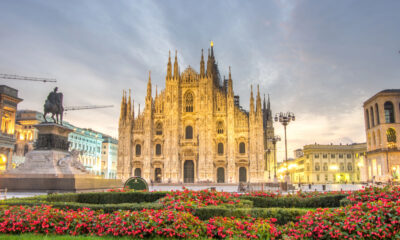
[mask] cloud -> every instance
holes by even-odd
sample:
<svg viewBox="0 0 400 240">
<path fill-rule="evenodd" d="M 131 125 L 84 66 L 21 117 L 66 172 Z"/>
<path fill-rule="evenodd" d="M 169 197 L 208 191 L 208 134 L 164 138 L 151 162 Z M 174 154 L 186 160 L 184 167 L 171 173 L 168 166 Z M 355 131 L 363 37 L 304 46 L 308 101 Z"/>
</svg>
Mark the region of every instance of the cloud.
<svg viewBox="0 0 400 240">
<path fill-rule="evenodd" d="M 181 72 L 189 65 L 199 70 L 201 48 L 208 49 L 210 40 L 214 41 L 216 55 L 221 74 L 226 76 L 231 65 L 235 95 L 240 95 L 242 105 L 248 109 L 251 84 L 260 86 L 261 93 L 270 93 L 274 112 L 293 111 L 298 118 L 288 129 L 290 151 L 309 143 L 325 143 L 347 141 L 365 141 L 362 113 L 362 102 L 380 90 L 387 88 L 396 88 L 400 71 L 400 60 L 398 40 L 400 36 L 400 16 L 397 10 L 400 6 L 399 1 L 388 1 L 383 4 L 373 1 L 287 1 L 283 0 L 267 1 L 134 1 L 109 2 L 105 1 L 58 1 L 42 0 L 34 1 L 0 1 L 0 27 L 1 31 L 0 72 L 24 75 L 57 78 L 58 84 L 42 84 L 30 82 L 2 81 L 6 84 L 19 89 L 20 96 L 24 99 L 19 108 L 41 110 L 46 94 L 56 85 L 64 92 L 66 105 L 103 105 L 114 104 L 115 108 L 70 112 L 65 119 L 79 126 L 92 128 L 115 136 L 117 132 L 120 102 L 122 89 L 132 89 L 137 109 L 139 103 L 144 104 L 148 71 L 152 70 L 152 82 L 161 90 L 164 86 L 168 51 L 178 49 L 178 59 Z M 282 126 L 275 124 L 277 134 L 283 135 Z M 278 145 L 281 152 L 278 156 L 282 160 L 282 145 Z"/>
</svg>

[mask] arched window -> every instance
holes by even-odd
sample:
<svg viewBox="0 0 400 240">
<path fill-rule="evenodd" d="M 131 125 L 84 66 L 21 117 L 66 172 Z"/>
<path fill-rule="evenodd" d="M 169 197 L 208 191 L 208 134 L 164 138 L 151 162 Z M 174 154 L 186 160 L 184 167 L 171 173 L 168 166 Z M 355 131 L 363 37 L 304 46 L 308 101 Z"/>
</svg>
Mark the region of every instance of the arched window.
<svg viewBox="0 0 400 240">
<path fill-rule="evenodd" d="M 386 101 L 384 105 L 385 119 L 386 123 L 395 123 L 394 110 L 393 103 L 389 101 L 387 101 L 387 103 Z"/>
<path fill-rule="evenodd" d="M 161 155 L 162 153 L 162 151 L 161 144 L 156 144 L 155 152 L 157 156 Z"/>
<path fill-rule="evenodd" d="M 369 112 L 367 108 L 365 115 L 366 117 L 367 130 L 368 129 L 370 129 Z"/>
<path fill-rule="evenodd" d="M 223 143 L 218 143 L 218 155 L 220 155 L 224 154 L 224 147 Z"/>
<path fill-rule="evenodd" d="M 134 172 L 134 176 L 137 177 L 141 177 L 141 169 L 139 168 L 135 168 Z"/>
<path fill-rule="evenodd" d="M 371 135 L 372 134 L 368 133 L 368 137 L 367 142 L 370 147 L 372 144 L 371 139 Z"/>
<path fill-rule="evenodd" d="M 136 156 L 140 156 L 141 154 L 141 145 L 140 144 L 136 144 L 135 149 Z"/>
<path fill-rule="evenodd" d="M 317 163 L 315 163 L 315 171 L 320 171 L 320 165 L 317 161 Z"/>
<path fill-rule="evenodd" d="M 325 163 L 323 163 L 323 171 L 328 171 L 328 165 L 325 161 Z"/>
<path fill-rule="evenodd" d="M 347 165 L 347 167 L 348 171 L 352 171 L 353 167 L 352 168 L 352 164 L 350 161 Z"/>
<path fill-rule="evenodd" d="M 193 95 L 190 91 L 186 93 L 184 98 L 185 100 L 185 112 L 193 112 L 194 106 L 194 99 Z"/>
<path fill-rule="evenodd" d="M 217 133 L 219 134 L 223 134 L 224 132 L 224 126 L 222 121 L 218 121 L 217 124 Z"/>
<path fill-rule="evenodd" d="M 188 139 L 193 139 L 193 130 L 192 126 L 187 126 L 185 130 L 185 138 Z"/>
<path fill-rule="evenodd" d="M 239 153 L 244 154 L 246 152 L 245 147 L 245 143 L 244 142 L 240 142 L 239 147 Z"/>
<path fill-rule="evenodd" d="M 340 164 L 340 170 L 343 171 L 345 170 L 344 164 L 342 161 Z"/>
<path fill-rule="evenodd" d="M 376 102 L 375 106 L 376 120 L 377 125 L 381 124 L 380 123 L 379 112 L 378 104 Z"/>
<path fill-rule="evenodd" d="M 374 115 L 373 107 L 371 105 L 370 110 L 370 112 L 371 124 L 373 128 L 375 126 Z"/>
<path fill-rule="evenodd" d="M 163 128 L 162 123 L 157 123 L 156 126 L 155 131 L 157 136 L 158 135 L 162 135 L 163 133 Z"/>
<path fill-rule="evenodd" d="M 387 142 L 390 143 L 396 143 L 397 141 L 396 136 L 396 132 L 394 128 L 389 128 L 386 133 L 387 137 Z"/>
</svg>

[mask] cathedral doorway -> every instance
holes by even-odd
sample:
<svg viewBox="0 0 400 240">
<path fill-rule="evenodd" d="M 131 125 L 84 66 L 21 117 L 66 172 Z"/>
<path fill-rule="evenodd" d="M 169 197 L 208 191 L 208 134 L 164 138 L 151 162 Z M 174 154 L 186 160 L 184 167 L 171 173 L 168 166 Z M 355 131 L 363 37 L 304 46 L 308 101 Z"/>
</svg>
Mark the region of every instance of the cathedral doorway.
<svg viewBox="0 0 400 240">
<path fill-rule="evenodd" d="M 194 164 L 192 160 L 186 160 L 184 164 L 184 183 L 194 183 Z"/>
<path fill-rule="evenodd" d="M 135 168 L 134 172 L 134 176 L 137 177 L 141 177 L 141 169 L 139 168 Z"/>
<path fill-rule="evenodd" d="M 240 167 L 239 170 L 239 182 L 247 182 L 247 172 L 245 167 Z"/>
<path fill-rule="evenodd" d="M 224 169 L 223 167 L 219 167 L 217 170 L 217 183 L 224 183 L 225 181 L 225 176 Z"/>
<path fill-rule="evenodd" d="M 162 177 L 161 172 L 161 168 L 156 168 L 155 171 L 155 182 L 157 183 L 161 183 L 161 179 Z"/>
</svg>

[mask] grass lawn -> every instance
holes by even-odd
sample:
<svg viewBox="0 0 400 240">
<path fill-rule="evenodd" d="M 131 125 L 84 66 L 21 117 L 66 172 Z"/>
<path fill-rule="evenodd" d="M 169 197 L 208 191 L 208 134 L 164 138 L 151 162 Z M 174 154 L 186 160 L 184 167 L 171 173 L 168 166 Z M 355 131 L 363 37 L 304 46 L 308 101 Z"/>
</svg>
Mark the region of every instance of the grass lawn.
<svg viewBox="0 0 400 240">
<path fill-rule="evenodd" d="M 15 240 L 49 240 L 53 239 L 60 240 L 109 240 L 127 240 L 140 239 L 142 238 L 122 237 L 104 237 L 84 236 L 80 236 L 58 235 L 42 235 L 26 234 L 16 235 L 0 234 L 0 239 Z M 166 239 L 173 240 L 175 239 L 169 238 L 149 238 L 152 240 L 161 239 Z M 198 240 L 205 240 L 209 238 L 207 238 L 198 238 Z"/>
</svg>

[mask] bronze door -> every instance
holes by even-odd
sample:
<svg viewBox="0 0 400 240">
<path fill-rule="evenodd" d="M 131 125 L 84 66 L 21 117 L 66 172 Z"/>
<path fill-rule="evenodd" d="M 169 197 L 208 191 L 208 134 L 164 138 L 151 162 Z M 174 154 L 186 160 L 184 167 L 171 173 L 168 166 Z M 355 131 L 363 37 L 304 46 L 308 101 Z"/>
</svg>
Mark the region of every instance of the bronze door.
<svg viewBox="0 0 400 240">
<path fill-rule="evenodd" d="M 155 171 L 155 182 L 157 183 L 161 183 L 162 176 L 161 174 L 161 170 L 160 168 L 156 168 Z"/>
<path fill-rule="evenodd" d="M 217 183 L 224 183 L 225 181 L 225 177 L 224 168 L 220 167 L 217 170 Z"/>
<path fill-rule="evenodd" d="M 240 167 L 239 170 L 239 182 L 247 182 L 247 172 L 245 167 Z"/>
<path fill-rule="evenodd" d="M 194 183 L 194 164 L 192 160 L 186 160 L 184 164 L 184 183 Z"/>
</svg>

